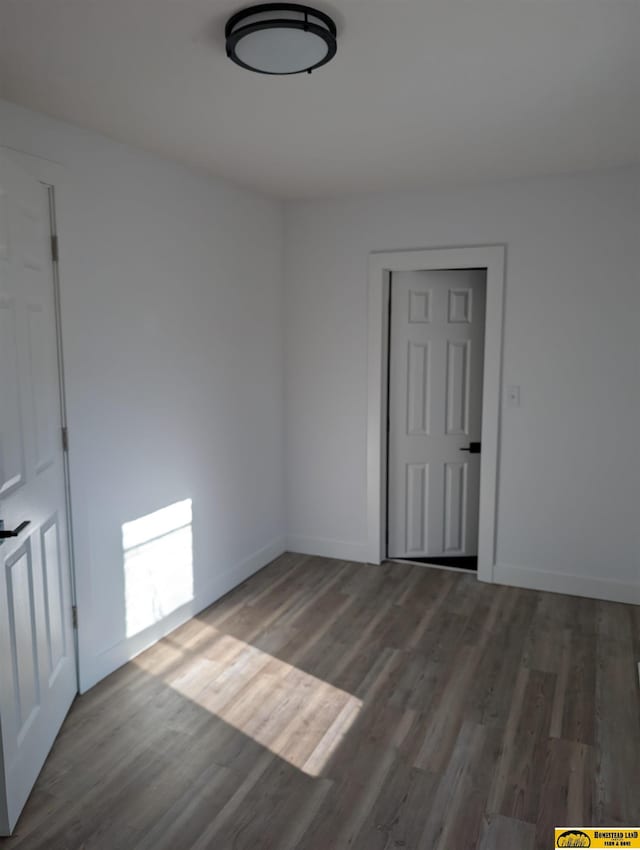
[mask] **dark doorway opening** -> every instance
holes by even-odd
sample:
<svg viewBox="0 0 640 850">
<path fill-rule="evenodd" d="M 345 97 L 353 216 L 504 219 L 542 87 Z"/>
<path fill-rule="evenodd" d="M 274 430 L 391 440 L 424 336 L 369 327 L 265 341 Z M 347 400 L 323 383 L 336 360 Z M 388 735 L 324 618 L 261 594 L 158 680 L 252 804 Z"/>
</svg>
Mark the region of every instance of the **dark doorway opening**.
<svg viewBox="0 0 640 850">
<path fill-rule="evenodd" d="M 462 556 L 458 557 L 437 557 L 415 558 L 409 559 L 413 562 L 428 565 L 452 567 L 473 571 L 477 571 L 478 564 L 478 560 L 477 556 Z"/>
</svg>

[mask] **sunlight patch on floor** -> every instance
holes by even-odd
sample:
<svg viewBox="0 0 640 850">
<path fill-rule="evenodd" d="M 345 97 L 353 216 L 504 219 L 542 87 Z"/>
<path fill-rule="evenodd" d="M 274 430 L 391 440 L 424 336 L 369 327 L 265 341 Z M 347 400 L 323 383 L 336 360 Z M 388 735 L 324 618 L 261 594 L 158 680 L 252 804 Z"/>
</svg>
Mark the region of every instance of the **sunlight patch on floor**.
<svg viewBox="0 0 640 850">
<path fill-rule="evenodd" d="M 208 630 L 209 643 L 197 651 L 190 650 L 187 643 L 182 647 L 183 659 L 179 665 L 174 664 L 163 674 L 153 651 L 137 658 L 134 663 L 142 669 L 160 676 L 171 688 L 282 759 L 310 776 L 319 777 L 356 720 L 362 707 L 361 700 L 297 667 L 235 637 L 204 624 L 199 624 Z M 181 648 L 177 641 L 172 643 L 173 652 Z"/>
</svg>

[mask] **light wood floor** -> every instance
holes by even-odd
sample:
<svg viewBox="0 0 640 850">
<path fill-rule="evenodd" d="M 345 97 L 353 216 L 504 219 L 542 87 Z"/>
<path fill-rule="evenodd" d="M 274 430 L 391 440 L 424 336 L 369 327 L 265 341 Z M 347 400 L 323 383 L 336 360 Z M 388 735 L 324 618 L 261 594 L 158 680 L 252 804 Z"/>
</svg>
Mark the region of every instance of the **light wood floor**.
<svg viewBox="0 0 640 850">
<path fill-rule="evenodd" d="M 229 595 L 76 701 L 11 840 L 0 841 L 2 849 L 205 850 L 382 850 L 389 847 L 410 850 L 528 850 L 552 847 L 553 825 L 640 825 L 640 703 L 635 663 L 640 657 L 640 608 L 481 584 L 473 576 L 403 564 L 368 566 L 286 554 Z"/>
</svg>

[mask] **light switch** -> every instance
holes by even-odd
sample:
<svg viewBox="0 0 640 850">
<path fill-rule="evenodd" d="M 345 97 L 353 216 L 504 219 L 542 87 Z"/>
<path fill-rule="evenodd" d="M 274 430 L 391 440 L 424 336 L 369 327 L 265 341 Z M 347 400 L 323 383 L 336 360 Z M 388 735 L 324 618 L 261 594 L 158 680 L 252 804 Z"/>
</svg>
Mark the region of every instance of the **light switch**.
<svg viewBox="0 0 640 850">
<path fill-rule="evenodd" d="M 520 407 L 520 386 L 516 385 L 511 385 L 507 387 L 506 398 L 506 402 L 507 406 L 512 408 L 516 408 Z"/>
</svg>

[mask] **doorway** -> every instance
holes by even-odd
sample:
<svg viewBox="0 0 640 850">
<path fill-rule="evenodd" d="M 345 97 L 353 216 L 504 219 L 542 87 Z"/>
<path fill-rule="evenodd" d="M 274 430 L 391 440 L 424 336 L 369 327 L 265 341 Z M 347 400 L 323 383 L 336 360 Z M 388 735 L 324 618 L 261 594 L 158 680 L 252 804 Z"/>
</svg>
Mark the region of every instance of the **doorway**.
<svg viewBox="0 0 640 850">
<path fill-rule="evenodd" d="M 450 430 L 470 432 L 455 435 L 461 443 L 457 449 L 469 448 L 464 457 L 475 461 L 478 469 L 473 473 L 467 464 L 467 490 L 471 476 L 477 475 L 477 527 L 473 518 L 453 509 L 447 531 L 442 517 L 442 549 L 439 556 L 434 549 L 427 547 L 428 564 L 439 558 L 477 557 L 477 576 L 481 581 L 494 581 L 501 389 L 505 248 L 499 245 L 372 253 L 369 259 L 368 320 L 367 477 L 367 558 L 372 563 L 381 563 L 388 555 L 389 514 L 392 507 L 388 492 L 399 484 L 391 485 L 387 434 L 390 390 L 390 304 L 394 275 L 398 284 L 401 273 L 422 276 L 427 272 L 473 271 L 478 276 L 471 287 L 482 287 L 484 296 L 484 341 L 480 366 L 481 379 L 476 381 L 476 388 L 481 386 L 480 421 L 471 428 L 471 407 L 460 407 L 460 396 L 451 395 Z M 449 499 L 460 507 L 460 493 L 465 483 L 459 460 L 445 460 L 443 455 L 440 490 L 443 494 L 440 504 L 444 513 L 445 462 L 452 464 L 449 474 Z M 421 509 L 418 519 L 426 517 L 424 497 L 429 495 L 424 464 L 407 458 L 406 463 L 416 463 L 411 473 L 414 493 L 423 493 L 423 503 L 415 499 L 413 504 Z M 413 309 L 413 319 L 428 316 L 427 298 L 415 296 L 413 306 L 408 295 L 411 287 L 407 285 L 406 316 Z M 452 375 L 465 367 L 463 339 L 450 351 L 444 346 L 445 353 L 452 358 Z M 459 545 L 456 552 L 446 552 L 446 534 L 451 548 L 460 540 L 466 523 L 467 539 L 477 540 L 476 552 L 470 555 Z M 465 296 L 453 297 L 450 306 L 447 293 L 444 308 L 457 318 L 465 316 Z M 424 553 L 419 521 L 411 530 L 412 560 Z M 419 394 L 414 398 L 413 429 L 420 431 L 420 403 L 427 401 Z M 416 348 L 413 367 L 420 374 L 421 362 Z M 444 414 L 447 415 L 446 374 L 444 370 Z M 460 416 L 469 416 L 468 428 L 460 428 Z M 422 351 L 422 366 L 428 354 Z M 480 452 L 471 443 L 481 443 Z M 405 359 L 409 358 L 407 337 Z"/>
<path fill-rule="evenodd" d="M 443 269 L 393 272 L 390 277 L 388 365 L 387 492 L 387 558 L 477 571 L 484 340 L 486 291 L 486 269 Z"/>
</svg>

